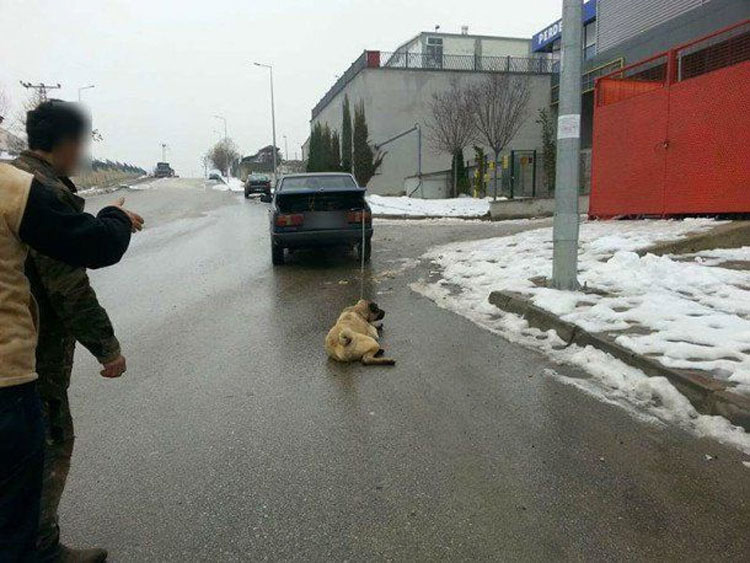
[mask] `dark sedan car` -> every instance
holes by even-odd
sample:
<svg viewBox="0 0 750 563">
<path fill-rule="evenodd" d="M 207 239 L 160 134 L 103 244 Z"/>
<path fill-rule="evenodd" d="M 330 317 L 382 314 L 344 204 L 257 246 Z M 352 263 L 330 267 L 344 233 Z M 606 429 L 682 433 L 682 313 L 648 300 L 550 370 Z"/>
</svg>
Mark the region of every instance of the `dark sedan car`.
<svg viewBox="0 0 750 563">
<path fill-rule="evenodd" d="M 371 212 L 365 197 L 366 190 L 358 186 L 352 175 L 343 173 L 310 173 L 284 176 L 278 183 L 270 206 L 270 228 L 272 261 L 274 265 L 284 264 L 285 249 L 293 249 L 320 247 L 341 247 L 356 248 L 360 257 L 369 262 L 371 251 L 371 240 L 373 232 Z"/>
<path fill-rule="evenodd" d="M 271 179 L 269 175 L 251 174 L 247 179 L 244 186 L 244 197 L 248 199 L 251 194 L 263 194 L 270 197 L 271 191 Z"/>
</svg>

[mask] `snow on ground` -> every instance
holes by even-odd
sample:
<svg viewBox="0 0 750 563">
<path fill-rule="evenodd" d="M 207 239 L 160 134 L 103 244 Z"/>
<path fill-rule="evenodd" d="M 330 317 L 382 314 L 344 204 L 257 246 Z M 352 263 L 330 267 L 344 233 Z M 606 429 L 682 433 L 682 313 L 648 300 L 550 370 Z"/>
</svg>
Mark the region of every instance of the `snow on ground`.
<svg viewBox="0 0 750 563">
<path fill-rule="evenodd" d="M 565 346 L 553 331 L 542 333 L 517 316 L 500 311 L 487 301 L 491 290 L 506 289 L 527 294 L 537 305 L 589 330 L 615 332 L 620 343 L 640 353 L 648 353 L 670 366 L 710 370 L 714 375 L 750 386 L 750 273 L 708 266 L 699 261 L 681 262 L 668 257 L 639 256 L 633 252 L 657 242 L 672 240 L 717 226 L 717 222 L 706 219 L 676 221 L 588 222 L 581 225 L 580 283 L 606 292 L 606 296 L 580 292 L 563 292 L 537 286 L 529 278 L 551 275 L 552 233 L 549 227 L 510 236 L 451 244 L 431 250 L 421 258 L 435 262 L 430 280 L 420 280 L 411 287 L 435 302 L 512 341 L 542 350 L 556 361 L 581 367 L 591 375 L 589 380 L 562 378 L 565 382 L 652 419 L 680 425 L 701 436 L 709 436 L 733 445 L 750 455 L 750 435 L 721 417 L 702 415 L 664 378 L 653 378 L 592 347 Z"/>
<path fill-rule="evenodd" d="M 139 191 L 142 190 L 148 190 L 157 187 L 158 183 L 165 179 L 157 179 L 145 180 L 146 176 L 142 176 L 136 179 L 130 179 L 104 187 L 94 186 L 84 189 L 78 191 L 77 194 L 84 197 L 115 192 L 123 189 Z"/>
<path fill-rule="evenodd" d="M 481 217 L 488 214 L 490 198 L 479 199 L 467 197 L 463 197 L 448 199 L 430 199 L 410 198 L 405 196 L 397 197 L 373 195 L 367 196 L 373 215 L 413 216 L 422 217 Z"/>
<path fill-rule="evenodd" d="M 221 191 L 244 192 L 244 185 L 240 179 L 231 177 L 229 178 L 224 177 L 222 182 L 217 182 L 213 187 L 214 190 Z"/>
</svg>

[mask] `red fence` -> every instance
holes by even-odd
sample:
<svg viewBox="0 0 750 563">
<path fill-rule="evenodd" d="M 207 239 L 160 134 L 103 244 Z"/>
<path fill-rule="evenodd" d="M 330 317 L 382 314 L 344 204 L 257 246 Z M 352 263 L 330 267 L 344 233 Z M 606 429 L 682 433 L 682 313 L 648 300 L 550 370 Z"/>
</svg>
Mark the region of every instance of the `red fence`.
<svg viewBox="0 0 750 563">
<path fill-rule="evenodd" d="M 611 73 L 597 81 L 595 95 L 592 177 L 590 215 L 598 217 L 629 215 L 666 215 L 750 212 L 750 20 Z"/>
</svg>

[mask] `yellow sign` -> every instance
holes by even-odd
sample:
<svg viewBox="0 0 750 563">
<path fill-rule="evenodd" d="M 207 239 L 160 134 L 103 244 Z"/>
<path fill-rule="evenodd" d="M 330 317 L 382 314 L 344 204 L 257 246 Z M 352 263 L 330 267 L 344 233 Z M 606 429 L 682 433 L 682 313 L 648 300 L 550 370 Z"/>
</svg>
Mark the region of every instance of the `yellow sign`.
<svg viewBox="0 0 750 563">
<path fill-rule="evenodd" d="M 508 155 L 504 155 L 502 158 L 502 168 L 504 169 L 508 169 L 509 165 L 509 157 Z"/>
</svg>

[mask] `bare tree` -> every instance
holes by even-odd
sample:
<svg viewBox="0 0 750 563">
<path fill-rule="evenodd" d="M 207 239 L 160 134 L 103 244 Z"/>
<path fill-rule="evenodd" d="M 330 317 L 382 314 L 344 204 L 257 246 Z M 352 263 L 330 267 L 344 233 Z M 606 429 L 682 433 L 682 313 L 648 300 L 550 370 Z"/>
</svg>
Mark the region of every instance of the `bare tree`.
<svg viewBox="0 0 750 563">
<path fill-rule="evenodd" d="M 207 155 L 208 160 L 212 163 L 214 167 L 220 170 L 225 176 L 229 175 L 230 168 L 240 155 L 234 142 L 230 138 L 225 138 L 220 141 L 210 149 Z"/>
<path fill-rule="evenodd" d="M 0 87 L 0 125 L 8 117 L 8 113 L 10 109 L 10 100 L 8 96 L 2 87 Z"/>
<path fill-rule="evenodd" d="M 493 187 L 495 197 L 497 197 L 497 163 L 500 152 L 504 149 L 517 133 L 526 118 L 530 96 L 529 78 L 525 76 L 506 73 L 491 73 L 471 87 L 467 96 L 475 130 L 480 139 L 493 151 L 494 157 Z"/>
<path fill-rule="evenodd" d="M 457 79 L 453 79 L 448 89 L 438 93 L 434 93 L 429 104 L 429 117 L 426 126 L 426 135 L 428 143 L 435 152 L 450 154 L 452 159 L 452 197 L 458 197 L 458 167 L 456 161 L 457 154 L 462 153 L 463 149 L 473 140 L 475 133 L 473 119 L 466 90 Z"/>
</svg>

